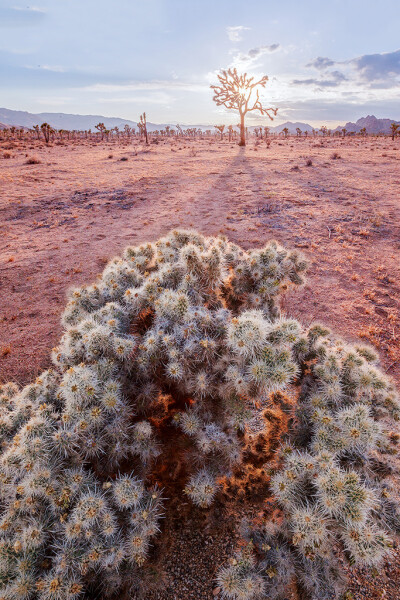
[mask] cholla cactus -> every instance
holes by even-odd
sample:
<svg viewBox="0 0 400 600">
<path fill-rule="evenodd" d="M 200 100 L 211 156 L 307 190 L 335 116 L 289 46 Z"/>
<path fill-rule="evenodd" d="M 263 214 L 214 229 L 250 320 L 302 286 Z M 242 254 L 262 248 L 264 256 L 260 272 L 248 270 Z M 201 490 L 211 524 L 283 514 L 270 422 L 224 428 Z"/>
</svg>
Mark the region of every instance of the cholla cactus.
<svg viewBox="0 0 400 600">
<path fill-rule="evenodd" d="M 279 392 L 290 386 L 301 385 L 295 428 L 281 471 L 271 484 L 286 516 L 270 568 L 279 571 L 286 555 L 293 561 L 292 569 L 320 577 L 322 589 L 332 575 L 331 540 L 337 540 L 354 559 L 364 564 L 376 563 L 390 548 L 386 530 L 400 520 L 389 486 L 378 488 L 378 451 L 390 457 L 391 445 L 377 419 L 384 411 L 399 412 L 394 389 L 373 364 L 375 359 L 367 349 L 350 349 L 335 341 L 319 326 L 304 332 L 298 322 L 279 314 L 278 295 L 292 284 L 301 285 L 305 259 L 273 242 L 260 250 L 246 252 L 222 237 L 206 238 L 196 232 L 176 231 L 154 243 L 126 249 L 122 258 L 113 258 L 96 284 L 72 290 L 62 320 L 65 330 L 58 347 L 53 350 L 54 369 L 43 373 L 35 383 L 19 390 L 11 383 L 0 388 L 0 587 L 4 597 L 19 600 L 71 599 L 93 595 L 107 597 L 133 590 L 140 580 L 140 568 L 146 559 L 163 513 L 162 486 L 166 484 L 171 446 L 187 477 L 182 490 L 183 503 L 188 497 L 201 508 L 207 508 L 240 463 L 249 433 Z M 272 589 L 270 579 L 248 554 L 220 578 L 226 597 L 246 599 Z"/>
<path fill-rule="evenodd" d="M 135 587 L 163 512 L 160 488 L 155 487 L 157 460 L 163 459 L 163 426 L 175 432 L 177 452 L 182 446 L 189 475 L 183 491 L 200 507 L 208 507 L 217 493 L 221 482 L 241 459 L 241 436 L 247 424 L 267 402 L 269 391 L 283 388 L 290 383 L 298 371 L 290 349 L 301 333 L 298 323 L 278 317 L 277 295 L 292 283 L 299 284 L 306 265 L 300 256 L 271 243 L 262 250 L 247 253 L 224 238 L 206 238 L 194 232 L 176 231 L 154 243 L 126 249 L 123 258 L 112 259 L 95 285 L 72 290 L 62 320 L 65 330 L 58 347 L 53 350 L 54 371 L 44 372 L 35 383 L 21 390 L 11 383 L 0 388 L 0 435 L 3 449 L 0 461 L 0 585 L 3 597 L 17 600 L 75 598 L 94 593 L 104 597 Z M 262 588 L 260 578 L 247 579 L 244 589 Z M 159 419 L 160 406 L 164 406 L 163 417 Z M 152 486 L 145 481 L 152 474 Z"/>
<path fill-rule="evenodd" d="M 281 525 L 248 526 L 244 534 L 255 546 L 261 558 L 256 568 L 264 576 L 266 597 L 280 599 L 291 580 L 295 580 L 305 597 L 321 600 L 339 597 L 344 583 L 337 558 L 340 548 L 351 565 L 376 566 L 392 549 L 390 533 L 400 533 L 400 512 L 391 481 L 384 479 L 387 474 L 397 475 L 393 460 L 397 452 L 392 437 L 384 427 L 390 417 L 398 421 L 400 404 L 393 385 L 377 367 L 377 355 L 368 347 L 351 347 L 336 339 L 323 326 L 315 325 L 300 334 L 292 348 L 300 374 L 298 381 L 300 394 L 295 416 L 295 426 L 282 450 L 282 467 L 272 478 L 271 487 L 282 513 Z M 226 595 L 237 600 L 241 597 L 239 593 L 229 596 L 229 588 L 222 586 Z"/>
<path fill-rule="evenodd" d="M 255 560 L 252 554 L 252 546 L 250 543 L 244 550 L 237 554 L 230 560 L 229 565 L 224 567 L 219 571 L 217 581 L 223 592 L 223 597 L 229 600 L 248 600 L 260 598 L 265 598 L 266 583 L 260 572 L 257 569 Z"/>
</svg>

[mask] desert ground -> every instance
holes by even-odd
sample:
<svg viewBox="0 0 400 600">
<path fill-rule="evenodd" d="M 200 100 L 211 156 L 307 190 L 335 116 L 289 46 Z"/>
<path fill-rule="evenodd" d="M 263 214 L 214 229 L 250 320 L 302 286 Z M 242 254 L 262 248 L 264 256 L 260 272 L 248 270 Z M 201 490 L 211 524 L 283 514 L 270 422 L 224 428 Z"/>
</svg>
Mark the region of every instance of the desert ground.
<svg viewBox="0 0 400 600">
<path fill-rule="evenodd" d="M 400 196 L 400 141 L 387 138 L 273 138 L 269 146 L 252 138 L 244 149 L 226 140 L 163 139 L 147 146 L 137 141 L 124 146 L 114 143 L 66 142 L 47 146 L 41 141 L 0 143 L 0 382 L 12 380 L 25 385 L 50 364 L 50 351 L 61 335 L 60 317 L 68 288 L 93 281 L 110 258 L 121 253 L 125 246 L 154 240 L 174 228 L 194 228 L 208 235 L 223 234 L 246 249 L 263 246 L 270 238 L 303 251 L 310 263 L 306 286 L 288 293 L 283 302 L 284 312 L 306 323 L 321 321 L 349 341 L 362 340 L 378 348 L 384 369 L 400 386 Z M 216 570 L 230 554 L 239 537 L 235 523 L 214 514 L 213 523 L 205 523 L 200 508 L 168 523 L 168 532 L 156 543 L 155 560 L 148 576 L 154 587 L 145 598 L 208 599 L 219 595 L 214 579 Z M 347 595 L 348 600 L 370 598 L 400 599 L 400 577 L 393 562 L 374 573 L 355 572 Z M 245 510 L 259 510 L 256 504 Z M 235 505 L 238 513 L 245 509 Z"/>
</svg>

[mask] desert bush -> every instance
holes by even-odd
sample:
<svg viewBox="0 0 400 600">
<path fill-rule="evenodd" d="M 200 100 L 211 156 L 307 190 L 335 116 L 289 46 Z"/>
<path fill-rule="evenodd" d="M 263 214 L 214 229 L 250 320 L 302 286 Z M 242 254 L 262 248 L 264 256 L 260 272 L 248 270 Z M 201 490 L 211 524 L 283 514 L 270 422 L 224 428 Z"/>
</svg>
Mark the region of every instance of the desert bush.
<svg viewBox="0 0 400 600">
<path fill-rule="evenodd" d="M 341 159 L 341 157 L 339 153 L 337 152 L 333 152 L 331 156 L 331 159 L 334 160 Z"/>
<path fill-rule="evenodd" d="M 40 164 L 42 162 L 36 157 L 30 157 L 26 160 L 25 164 L 30 165 Z"/>
<path fill-rule="evenodd" d="M 140 568 L 146 558 L 163 513 L 162 476 L 170 456 L 181 459 L 186 474 L 177 493 L 200 507 L 208 507 L 218 492 L 223 477 L 228 477 L 240 459 L 245 424 L 255 419 L 267 401 L 268 393 L 288 386 L 298 372 L 291 348 L 301 333 L 298 322 L 279 316 L 278 295 L 292 284 L 301 285 L 306 263 L 297 252 L 289 252 L 273 241 L 263 249 L 246 252 L 223 238 L 206 238 L 194 232 L 177 231 L 154 243 L 126 249 L 123 258 L 115 258 L 107 265 L 100 280 L 93 285 L 72 290 L 62 321 L 65 330 L 58 347 L 52 351 L 54 366 L 21 391 L 12 383 L 0 387 L 2 453 L 0 459 L 0 582 L 3 598 L 43 600 L 113 595 L 122 589 L 128 593 L 140 583 Z"/>
</svg>

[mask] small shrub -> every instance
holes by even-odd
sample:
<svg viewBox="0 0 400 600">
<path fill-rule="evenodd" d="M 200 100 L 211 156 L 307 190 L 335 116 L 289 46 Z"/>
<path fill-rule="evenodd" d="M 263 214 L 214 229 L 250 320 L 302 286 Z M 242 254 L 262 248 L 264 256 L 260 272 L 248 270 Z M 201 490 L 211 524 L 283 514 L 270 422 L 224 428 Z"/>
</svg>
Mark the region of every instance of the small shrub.
<svg viewBox="0 0 400 600">
<path fill-rule="evenodd" d="M 313 166 L 313 163 L 311 158 L 310 158 L 308 159 L 307 159 L 305 164 L 306 164 L 307 167 L 309 167 Z"/>
<path fill-rule="evenodd" d="M 338 152 L 334 152 L 333 154 L 332 152 L 331 159 L 334 160 L 341 159 L 341 157 L 339 153 Z"/>
<path fill-rule="evenodd" d="M 9 152 L 4 152 L 3 154 L 3 158 L 6 159 L 10 159 L 11 157 L 11 153 Z"/>
<path fill-rule="evenodd" d="M 30 157 L 26 160 L 25 164 L 30 165 L 34 165 L 39 164 L 42 162 L 36 157 Z"/>
<path fill-rule="evenodd" d="M 128 161 L 128 157 L 127 157 L 124 156 L 120 158 L 120 161 Z"/>
</svg>

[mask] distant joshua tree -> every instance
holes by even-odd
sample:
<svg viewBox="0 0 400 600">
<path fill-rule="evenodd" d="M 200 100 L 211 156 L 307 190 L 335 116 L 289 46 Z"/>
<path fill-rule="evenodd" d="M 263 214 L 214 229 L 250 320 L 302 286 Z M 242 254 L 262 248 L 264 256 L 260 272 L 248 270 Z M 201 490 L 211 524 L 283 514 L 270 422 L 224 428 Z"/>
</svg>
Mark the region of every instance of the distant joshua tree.
<svg viewBox="0 0 400 600">
<path fill-rule="evenodd" d="M 250 77 L 245 73 L 240 76 L 234 67 L 233 69 L 223 70 L 217 75 L 220 85 L 209 86 L 214 90 L 213 99 L 219 107 L 222 105 L 231 110 L 238 110 L 240 117 L 240 146 L 246 146 L 246 134 L 244 120 L 247 113 L 253 111 L 259 111 L 262 115 L 266 115 L 272 120 L 271 112 L 275 117 L 278 109 L 272 108 L 264 108 L 261 103 L 259 96 L 259 87 L 265 87 L 268 80 L 267 75 L 256 81 L 255 82 L 254 77 Z"/>
<path fill-rule="evenodd" d="M 36 133 L 37 137 L 37 139 L 40 139 L 40 129 L 39 125 L 35 125 L 34 124 L 33 129 Z"/>
<path fill-rule="evenodd" d="M 346 137 L 347 130 L 346 128 L 342 128 L 343 137 Z"/>
<path fill-rule="evenodd" d="M 362 127 L 364 128 L 361 128 L 359 133 L 361 133 L 359 134 L 364 137 L 368 134 L 367 133 L 366 127 Z"/>
<path fill-rule="evenodd" d="M 40 127 L 41 130 L 45 139 L 46 144 L 48 144 L 50 139 L 50 135 L 53 131 L 51 127 L 47 122 L 43 123 L 42 124 Z"/>
<path fill-rule="evenodd" d="M 221 136 L 221 140 L 223 140 L 223 134 L 225 127 L 225 125 L 215 125 L 215 128 L 219 131 Z"/>
<path fill-rule="evenodd" d="M 301 137 L 302 133 L 302 131 L 298 126 L 296 129 L 296 133 L 298 137 Z"/>
<path fill-rule="evenodd" d="M 146 142 L 147 146 L 149 143 L 148 138 L 147 125 L 146 114 L 144 111 L 144 113 L 140 115 L 140 119 L 138 123 L 138 126 L 141 134 L 145 137 Z"/>
<path fill-rule="evenodd" d="M 286 127 L 282 129 L 282 133 L 283 133 L 285 138 L 287 138 L 289 133 L 289 129 Z"/>
<path fill-rule="evenodd" d="M 320 131 L 323 137 L 325 137 L 327 135 L 328 131 L 326 126 L 322 126 L 320 129 Z"/>
<path fill-rule="evenodd" d="M 391 135 L 393 142 L 394 140 L 396 135 L 398 135 L 399 131 L 398 132 L 400 125 L 394 122 L 392 123 L 391 124 Z"/>
<path fill-rule="evenodd" d="M 105 132 L 106 132 L 106 128 L 104 124 L 105 123 L 98 123 L 95 127 L 101 134 L 101 140 L 103 140 Z"/>
<path fill-rule="evenodd" d="M 127 124 L 125 124 L 124 127 L 124 132 L 126 137 L 130 140 L 131 134 L 131 129 L 129 125 Z"/>
</svg>

